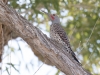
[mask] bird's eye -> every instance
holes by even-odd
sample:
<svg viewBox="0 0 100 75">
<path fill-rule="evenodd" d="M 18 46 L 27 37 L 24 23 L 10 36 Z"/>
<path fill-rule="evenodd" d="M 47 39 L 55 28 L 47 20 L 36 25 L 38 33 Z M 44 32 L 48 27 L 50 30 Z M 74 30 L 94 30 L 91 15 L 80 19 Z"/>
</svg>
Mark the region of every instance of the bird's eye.
<svg viewBox="0 0 100 75">
<path fill-rule="evenodd" d="M 52 15 L 55 16 L 55 14 Z"/>
</svg>

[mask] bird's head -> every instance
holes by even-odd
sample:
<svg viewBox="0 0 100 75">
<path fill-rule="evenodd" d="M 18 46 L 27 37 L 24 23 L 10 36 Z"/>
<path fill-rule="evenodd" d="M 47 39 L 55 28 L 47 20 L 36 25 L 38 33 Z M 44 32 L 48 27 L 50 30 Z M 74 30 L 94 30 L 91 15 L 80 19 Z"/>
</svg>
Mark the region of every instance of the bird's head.
<svg viewBox="0 0 100 75">
<path fill-rule="evenodd" d="M 52 22 L 53 23 L 60 23 L 60 21 L 59 17 L 55 14 L 50 14 L 46 12 L 43 11 L 49 18 Z"/>
</svg>

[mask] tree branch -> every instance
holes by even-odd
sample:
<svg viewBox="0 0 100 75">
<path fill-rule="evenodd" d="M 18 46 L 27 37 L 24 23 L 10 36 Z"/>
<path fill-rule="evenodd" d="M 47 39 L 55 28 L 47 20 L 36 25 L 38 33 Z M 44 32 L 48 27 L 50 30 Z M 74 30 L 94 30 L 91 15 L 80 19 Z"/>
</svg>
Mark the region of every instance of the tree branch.
<svg viewBox="0 0 100 75">
<path fill-rule="evenodd" d="M 76 61 L 73 60 L 71 56 L 70 57 L 66 51 L 66 48 L 60 44 L 55 41 L 54 41 L 49 38 L 44 34 L 36 27 L 34 26 L 21 16 L 17 13 L 16 12 L 15 10 L 10 7 L 9 7 L 2 2 L 0 0 L 0 22 L 5 26 L 9 27 L 10 31 L 11 29 L 12 31 L 13 32 L 18 36 L 25 40 L 30 46 L 35 54 L 43 61 L 45 61 L 45 63 L 52 65 L 54 65 L 59 69 L 65 73 L 67 75 L 91 75 L 83 69 L 82 66 L 78 65 Z M 44 58 L 44 60 L 41 59 Z"/>
<path fill-rule="evenodd" d="M 4 40 L 3 33 L 4 35 L 2 25 L 0 22 L 0 63 L 2 60 L 2 56 L 4 43 Z"/>
</svg>

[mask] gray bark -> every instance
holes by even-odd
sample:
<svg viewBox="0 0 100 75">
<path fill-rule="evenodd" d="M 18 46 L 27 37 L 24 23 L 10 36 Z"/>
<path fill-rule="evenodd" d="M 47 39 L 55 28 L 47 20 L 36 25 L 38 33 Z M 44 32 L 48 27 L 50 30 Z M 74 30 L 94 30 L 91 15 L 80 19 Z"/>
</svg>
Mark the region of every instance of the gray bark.
<svg viewBox="0 0 100 75">
<path fill-rule="evenodd" d="M 32 49 L 32 50 L 36 56 L 38 56 L 40 60 L 41 60 L 47 64 L 56 66 L 56 67 L 67 75 L 91 75 L 91 74 L 84 70 L 81 65 L 77 64 L 77 62 L 73 60 L 71 56 L 66 52 L 66 48 L 60 44 L 53 40 L 52 40 L 49 38 L 44 34 L 36 27 L 34 26 L 28 21 L 20 15 L 12 8 L 6 5 L 1 1 L 0 2 L 0 23 L 2 23 L 4 28 L 3 30 L 4 30 L 4 37 L 5 35 L 4 39 L 8 39 L 8 40 L 5 40 L 4 41 L 5 45 L 7 41 L 9 41 L 8 36 L 10 36 L 11 33 L 13 38 L 17 37 L 21 37 L 22 39 L 28 43 L 28 44 Z M 8 35 L 8 31 L 9 31 L 10 32 L 9 35 Z M 5 31 L 5 27 L 6 29 Z M 7 32 L 6 30 L 7 30 L 8 30 Z"/>
</svg>

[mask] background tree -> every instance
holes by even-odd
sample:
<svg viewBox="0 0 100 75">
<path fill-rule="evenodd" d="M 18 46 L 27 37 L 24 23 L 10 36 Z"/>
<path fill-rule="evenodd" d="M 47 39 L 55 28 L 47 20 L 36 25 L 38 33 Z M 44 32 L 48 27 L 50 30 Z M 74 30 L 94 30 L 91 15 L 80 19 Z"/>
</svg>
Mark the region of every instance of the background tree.
<svg viewBox="0 0 100 75">
<path fill-rule="evenodd" d="M 100 14 L 99 12 L 100 8 L 100 4 L 99 0 L 92 0 L 94 1 L 88 0 L 83 0 L 85 1 L 79 0 L 45 0 L 20 0 L 16 1 L 12 0 L 9 0 L 8 4 L 12 7 L 18 12 L 32 23 L 42 30 L 44 33 L 44 31 L 49 32 L 49 26 L 50 22 L 48 21 L 46 16 L 42 13 L 39 11 L 44 8 L 44 10 L 49 12 L 58 14 L 61 19 L 62 25 L 66 31 L 69 36 L 70 41 L 73 49 L 76 53 L 77 56 L 81 62 L 84 68 L 90 71 L 91 73 L 96 74 L 100 74 L 100 65 L 99 61 L 100 61 L 99 57 L 100 49 L 99 45 L 100 45 L 100 33 L 99 29 L 100 29 L 99 23 L 100 25 L 99 18 Z M 12 48 L 11 49 L 12 51 L 16 51 Z M 7 53 L 9 53 L 8 51 Z M 46 25 L 43 25 L 44 24 Z M 20 46 L 19 47 L 20 49 Z"/>
</svg>

